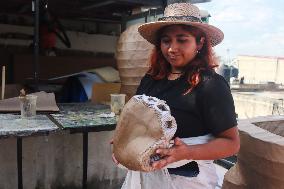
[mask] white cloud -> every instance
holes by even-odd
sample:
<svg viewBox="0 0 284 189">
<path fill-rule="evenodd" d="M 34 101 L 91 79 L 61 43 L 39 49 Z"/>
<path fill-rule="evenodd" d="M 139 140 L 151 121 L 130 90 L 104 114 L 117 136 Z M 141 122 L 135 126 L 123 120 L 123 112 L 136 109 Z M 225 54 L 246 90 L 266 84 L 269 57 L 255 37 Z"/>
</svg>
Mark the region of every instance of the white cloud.
<svg viewBox="0 0 284 189">
<path fill-rule="evenodd" d="M 279 56 L 283 57 L 284 55 L 284 33 L 275 33 L 265 34 L 257 36 L 254 37 L 249 40 L 239 39 L 236 43 L 236 40 L 228 40 L 221 44 L 219 48 L 216 48 L 216 50 L 219 54 L 223 56 L 227 56 L 227 54 L 226 50 L 230 48 L 231 56 L 233 57 L 237 55 L 243 54 L 248 55 L 254 55 L 275 56 Z"/>
<path fill-rule="evenodd" d="M 270 45 L 275 47 L 274 49 L 282 46 L 283 48 L 284 46 L 284 34 L 283 32 L 280 32 L 276 33 L 271 33 L 267 35 L 264 36 L 264 39 L 267 40 L 267 44 L 271 44 Z"/>
<path fill-rule="evenodd" d="M 211 20 L 218 23 L 226 23 L 230 25 L 236 24 L 236 23 L 240 24 L 241 27 L 246 28 L 259 28 L 265 26 L 269 21 L 273 19 L 273 11 L 272 9 L 261 4 L 253 4 L 249 3 L 243 4 L 238 3 L 240 4 L 232 4 L 221 11 L 216 12 L 215 15 L 212 16 Z"/>
<path fill-rule="evenodd" d="M 213 0 L 209 3 L 200 4 L 204 10 L 208 10 L 212 17 L 210 19 L 210 24 L 214 25 L 222 29 L 225 34 L 225 38 L 222 44 L 219 45 L 215 48 L 218 54 L 223 56 L 227 56 L 227 49 L 230 49 L 231 55 L 232 56 L 240 54 L 245 54 L 269 56 L 280 56 L 284 57 L 284 24 L 284 13 L 282 9 L 284 6 L 284 2 L 280 1 L 254 0 Z"/>
<path fill-rule="evenodd" d="M 279 31 L 284 33 L 284 25 L 282 25 L 279 27 Z"/>
<path fill-rule="evenodd" d="M 213 19 L 219 22 L 229 22 L 231 23 L 236 22 L 240 22 L 245 21 L 246 18 L 245 15 L 240 14 L 240 11 L 238 11 L 235 9 L 231 7 L 223 11 L 216 14 L 212 19 Z"/>
</svg>

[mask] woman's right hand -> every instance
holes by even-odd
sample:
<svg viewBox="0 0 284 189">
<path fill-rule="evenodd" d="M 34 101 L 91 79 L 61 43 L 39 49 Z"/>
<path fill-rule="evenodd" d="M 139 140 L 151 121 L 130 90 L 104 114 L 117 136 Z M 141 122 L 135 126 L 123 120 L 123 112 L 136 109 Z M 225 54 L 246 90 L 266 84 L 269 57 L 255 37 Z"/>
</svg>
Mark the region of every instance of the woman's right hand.
<svg viewBox="0 0 284 189">
<path fill-rule="evenodd" d="M 177 136 L 174 140 L 174 145 L 170 148 L 161 148 L 156 150 L 156 153 L 160 155 L 163 158 L 157 161 L 152 164 L 152 167 L 157 170 L 163 168 L 169 164 L 182 160 L 184 160 L 188 159 L 189 155 L 188 154 L 188 148 L 190 147 L 179 138 Z"/>
</svg>

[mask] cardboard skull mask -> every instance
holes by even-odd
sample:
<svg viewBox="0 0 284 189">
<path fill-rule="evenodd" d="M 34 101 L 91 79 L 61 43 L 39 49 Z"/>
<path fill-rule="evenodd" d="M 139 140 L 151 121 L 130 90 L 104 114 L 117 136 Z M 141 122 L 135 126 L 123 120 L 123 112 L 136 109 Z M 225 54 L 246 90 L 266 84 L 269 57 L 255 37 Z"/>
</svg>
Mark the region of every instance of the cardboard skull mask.
<svg viewBox="0 0 284 189">
<path fill-rule="evenodd" d="M 151 163 L 161 157 L 155 154 L 155 150 L 159 147 L 167 148 L 176 131 L 177 127 L 176 122 L 173 116 L 171 116 L 169 106 L 163 101 L 157 98 L 144 95 L 137 95 L 132 97 L 124 107 L 121 114 L 114 134 L 113 151 L 115 157 L 119 163 L 131 170 L 140 171 L 152 171 Z"/>
</svg>

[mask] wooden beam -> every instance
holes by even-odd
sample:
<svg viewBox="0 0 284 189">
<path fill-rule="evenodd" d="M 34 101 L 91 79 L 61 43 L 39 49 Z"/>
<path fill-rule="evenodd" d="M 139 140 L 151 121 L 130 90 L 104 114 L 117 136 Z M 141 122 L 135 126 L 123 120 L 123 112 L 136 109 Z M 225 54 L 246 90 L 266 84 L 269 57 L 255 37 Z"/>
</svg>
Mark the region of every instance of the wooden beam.
<svg viewBox="0 0 284 189">
<path fill-rule="evenodd" d="M 161 14 L 163 14 L 163 10 L 164 11 L 162 8 L 158 8 L 158 9 L 150 11 L 150 15 L 148 11 L 144 12 L 143 12 L 129 16 L 125 18 L 125 21 L 128 21 L 136 19 L 143 18 L 149 16 L 153 16 Z"/>
<path fill-rule="evenodd" d="M 209 2 L 212 0 L 167 0 L 167 4 L 171 4 L 179 2 L 188 2 L 192 4 L 201 3 Z"/>
<path fill-rule="evenodd" d="M 193 4 L 200 3 L 211 2 L 211 0 L 191 0 L 189 1 Z"/>
<path fill-rule="evenodd" d="M 144 6 L 162 6 L 164 4 L 163 0 L 142 0 L 144 1 L 138 0 L 117 0 L 117 2 L 122 2 L 132 4 L 138 4 Z"/>
<path fill-rule="evenodd" d="M 162 6 L 164 5 L 164 1 L 162 0 L 142 0 L 144 1 L 138 0 L 106 0 L 108 1 L 103 1 L 95 2 L 89 5 L 82 8 L 80 9 L 85 10 L 87 10 L 95 8 L 97 8 L 110 5 L 113 4 L 120 4 L 120 3 L 132 5 L 147 6 Z"/>
<path fill-rule="evenodd" d="M 113 4 L 117 1 L 113 0 L 106 0 L 108 1 L 103 1 L 94 3 L 88 6 L 86 6 L 80 9 L 84 10 L 87 10 L 100 7 L 105 6 L 112 4 Z"/>
</svg>

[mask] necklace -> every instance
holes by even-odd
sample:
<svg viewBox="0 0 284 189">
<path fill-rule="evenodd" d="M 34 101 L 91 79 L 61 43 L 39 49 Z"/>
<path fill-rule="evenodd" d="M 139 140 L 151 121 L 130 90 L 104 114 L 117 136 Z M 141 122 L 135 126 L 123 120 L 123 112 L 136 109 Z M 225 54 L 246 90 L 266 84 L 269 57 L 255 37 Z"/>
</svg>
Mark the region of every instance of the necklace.
<svg viewBox="0 0 284 189">
<path fill-rule="evenodd" d="M 185 72 L 169 72 L 172 74 L 183 74 Z"/>
</svg>

